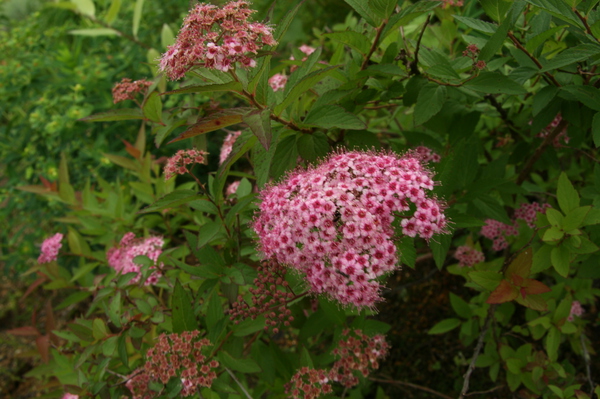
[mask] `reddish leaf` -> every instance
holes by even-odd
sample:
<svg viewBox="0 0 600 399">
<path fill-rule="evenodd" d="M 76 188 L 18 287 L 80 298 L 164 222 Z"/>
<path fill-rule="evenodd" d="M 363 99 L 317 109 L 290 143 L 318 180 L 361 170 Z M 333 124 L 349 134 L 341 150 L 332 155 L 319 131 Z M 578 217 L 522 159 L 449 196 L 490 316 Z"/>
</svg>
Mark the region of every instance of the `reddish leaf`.
<svg viewBox="0 0 600 399">
<path fill-rule="evenodd" d="M 505 274 L 506 278 L 510 278 L 515 275 L 525 278 L 529 277 L 533 259 L 532 248 L 528 248 L 520 253 L 517 257 L 508 267 Z"/>
<path fill-rule="evenodd" d="M 209 116 L 202 119 L 193 125 L 177 137 L 169 142 L 168 144 L 220 129 L 243 122 L 243 116 L 252 110 L 249 108 L 235 108 L 224 111 L 217 112 Z"/>
<path fill-rule="evenodd" d="M 522 286 L 525 291 L 527 295 L 540 294 L 552 291 L 551 290 L 550 288 L 541 282 L 536 280 L 530 279 L 526 279 L 523 285 Z"/>
<path fill-rule="evenodd" d="M 137 159 L 140 159 L 141 153 L 137 148 L 127 141 L 123 139 L 121 139 L 124 144 L 125 144 L 126 148 L 125 148 L 128 153 L 133 157 Z"/>
<path fill-rule="evenodd" d="M 19 328 L 13 329 L 6 331 L 7 333 L 18 336 L 39 336 L 42 334 L 35 327 L 31 326 L 25 326 Z"/>
<path fill-rule="evenodd" d="M 498 286 L 490 295 L 486 302 L 490 304 L 498 304 L 508 302 L 513 300 L 518 297 L 518 289 L 510 284 L 509 280 L 502 280 Z"/>
<path fill-rule="evenodd" d="M 547 311 L 547 304 L 545 300 L 539 295 L 528 295 L 524 298 L 518 297 L 515 299 L 517 303 L 537 311 Z"/>
<path fill-rule="evenodd" d="M 47 276 L 43 275 L 40 277 L 30 285 L 23 296 L 20 300 L 21 302 L 39 286 L 47 281 Z"/>
<path fill-rule="evenodd" d="M 524 278 L 516 274 L 514 274 L 509 277 L 507 275 L 507 278 L 511 278 L 510 279 L 515 286 L 521 287 L 524 281 Z"/>
<path fill-rule="evenodd" d="M 50 299 L 46 303 L 46 324 L 45 329 L 51 340 L 53 344 L 58 345 L 58 337 L 51 332 L 56 329 L 56 325 L 55 320 L 53 309 Z"/>
<path fill-rule="evenodd" d="M 44 187 L 50 191 L 57 192 L 58 192 L 57 185 L 57 183 L 55 182 L 51 182 L 43 177 L 44 176 L 41 176 L 39 177 Z"/>
<path fill-rule="evenodd" d="M 50 340 L 47 334 L 42 336 L 41 335 L 36 338 L 36 343 L 39 354 L 40 353 L 42 360 L 45 364 L 49 362 L 49 354 Z"/>
</svg>

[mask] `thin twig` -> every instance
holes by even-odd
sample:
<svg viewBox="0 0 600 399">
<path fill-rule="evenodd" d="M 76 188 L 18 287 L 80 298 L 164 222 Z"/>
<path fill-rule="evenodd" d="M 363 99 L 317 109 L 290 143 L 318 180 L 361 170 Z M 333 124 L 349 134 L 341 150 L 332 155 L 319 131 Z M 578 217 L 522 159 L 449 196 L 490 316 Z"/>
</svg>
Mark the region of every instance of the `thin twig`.
<svg viewBox="0 0 600 399">
<path fill-rule="evenodd" d="M 368 65 L 368 63 L 371 57 L 377 48 L 382 32 L 389 21 L 386 18 L 377 29 L 376 27 L 376 35 L 369 51 L 365 56 L 362 63 L 360 70 L 365 70 Z"/>
<path fill-rule="evenodd" d="M 422 38 L 424 34 L 424 32 L 429 23 L 432 14 L 428 14 L 427 18 L 420 32 L 417 42 L 416 48 L 414 54 L 414 59 L 413 63 L 411 63 L 410 67 L 412 75 L 418 75 L 421 73 L 418 69 L 418 55 L 421 43 Z"/>
<path fill-rule="evenodd" d="M 469 388 L 470 378 L 475 368 L 475 364 L 483 346 L 484 340 L 496 310 L 497 306 L 496 304 L 490 306 L 486 319 L 484 326 L 481 332 L 472 358 L 466 373 L 465 372 L 463 386 L 460 394 L 459 399 L 463 399 L 467 394 Z"/>
<path fill-rule="evenodd" d="M 495 387 L 485 391 L 482 391 L 472 392 L 465 395 L 466 396 L 480 395 L 490 393 L 500 389 L 504 387 L 502 386 L 497 386 Z"/>
<path fill-rule="evenodd" d="M 588 24 L 587 17 L 582 16 L 580 12 L 574 7 L 573 6 L 572 10 L 581 21 L 583 24 L 588 34 L 593 37 L 598 41 L 598 38 L 595 38 L 591 29 L 590 25 Z"/>
<path fill-rule="evenodd" d="M 229 368 L 225 367 L 224 367 L 225 369 L 230 375 L 233 379 L 235 381 L 246 396 L 249 399 L 253 399 L 251 396 L 240 382 L 231 371 Z"/>
<path fill-rule="evenodd" d="M 543 69 L 543 65 L 522 45 L 512 32 L 508 32 L 508 37 L 512 40 L 514 45 L 520 50 L 526 54 L 536 65 L 539 69 Z M 557 87 L 561 87 L 561 85 L 552 74 L 548 72 L 544 72 L 544 78 Z"/>
<path fill-rule="evenodd" d="M 427 387 L 407 382 L 394 380 L 387 380 L 375 378 L 369 378 L 369 380 L 377 382 L 386 383 L 405 386 L 417 389 L 422 391 L 427 392 L 445 399 L 453 399 L 449 396 L 444 394 Z"/>
<path fill-rule="evenodd" d="M 581 333 L 580 338 L 583 354 L 584 361 L 586 366 L 586 374 L 588 382 L 590 385 L 590 396 L 593 397 L 593 393 L 595 386 L 594 382 L 591 375 L 590 358 L 590 356 L 587 348 L 585 342 L 584 335 L 585 334 Z"/>
</svg>

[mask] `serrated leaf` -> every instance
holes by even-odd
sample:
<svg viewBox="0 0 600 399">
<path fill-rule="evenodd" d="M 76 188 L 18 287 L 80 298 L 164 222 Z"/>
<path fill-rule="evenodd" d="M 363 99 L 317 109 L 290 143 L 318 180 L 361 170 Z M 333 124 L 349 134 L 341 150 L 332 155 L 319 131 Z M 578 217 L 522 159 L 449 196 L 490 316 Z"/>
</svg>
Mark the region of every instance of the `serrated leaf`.
<svg viewBox="0 0 600 399">
<path fill-rule="evenodd" d="M 325 34 L 323 36 L 342 43 L 347 45 L 351 47 L 359 52 L 364 55 L 368 54 L 371 46 L 371 42 L 363 35 L 357 32 L 351 31 L 344 31 L 342 32 L 337 32 Z"/>
<path fill-rule="evenodd" d="M 338 105 L 325 105 L 318 107 L 313 107 L 302 124 L 309 126 L 314 126 L 326 129 L 330 129 L 334 128 L 354 130 L 366 129 L 366 124 L 356 116 L 346 111 L 345 109 Z"/>
<path fill-rule="evenodd" d="M 385 20 L 387 20 L 393 12 L 395 8 L 398 3 L 398 0 L 369 0 L 369 6 L 372 12 L 379 17 Z"/>
<path fill-rule="evenodd" d="M 500 273 L 489 271 L 474 271 L 467 274 L 475 283 L 488 290 L 493 291 L 499 284 L 503 279 L 502 275 Z"/>
<path fill-rule="evenodd" d="M 243 115 L 243 120 L 250 128 L 250 129 L 264 148 L 268 151 L 271 145 L 272 136 L 271 131 L 270 109 L 263 109 L 262 111 L 256 110 L 249 113 Z"/>
<path fill-rule="evenodd" d="M 570 252 L 566 246 L 562 245 L 552 248 L 551 255 L 551 262 L 553 266 L 557 273 L 563 277 L 568 277 L 570 265 Z"/>
<path fill-rule="evenodd" d="M 423 87 L 419 93 L 414 110 L 414 120 L 416 125 L 420 125 L 426 122 L 441 110 L 447 98 L 447 90 L 445 86 L 432 83 L 429 83 Z"/>
<path fill-rule="evenodd" d="M 88 122 L 95 122 L 116 121 L 127 120 L 144 119 L 144 116 L 141 110 L 139 109 L 117 109 L 109 111 L 99 113 L 91 115 L 87 117 L 79 119 L 79 121 Z"/>
<path fill-rule="evenodd" d="M 547 62 L 545 66 L 539 72 L 544 72 L 556 69 L 589 59 L 600 54 L 600 45 L 589 43 L 585 43 L 577 46 L 568 48 Z"/>
<path fill-rule="evenodd" d="M 174 120 L 168 119 L 165 126 L 159 126 L 156 130 L 156 134 L 154 142 L 158 149 L 162 143 L 167 136 L 176 129 L 181 126 L 185 125 L 187 122 L 187 118 L 183 118 Z"/>
<path fill-rule="evenodd" d="M 146 98 L 142 107 L 143 111 L 145 117 L 153 122 L 162 123 L 162 102 L 159 95 L 156 91 L 154 91 Z"/>
<path fill-rule="evenodd" d="M 567 96 L 569 95 L 573 96 L 576 100 L 580 102 L 584 105 L 596 111 L 600 111 L 600 89 L 592 86 L 572 85 L 570 86 L 565 86 L 561 87 L 561 91 L 567 92 Z"/>
<path fill-rule="evenodd" d="M 224 350 L 218 352 L 217 356 L 219 360 L 224 366 L 233 370 L 238 371 L 244 373 L 257 373 L 262 371 L 259 365 L 253 360 L 249 358 L 247 359 L 237 359 L 232 357 L 229 353 Z"/>
<path fill-rule="evenodd" d="M 545 341 L 546 350 L 549 360 L 553 362 L 557 361 L 558 355 L 558 349 L 560 345 L 561 335 L 560 331 L 556 327 L 552 326 L 548 332 Z"/>
<path fill-rule="evenodd" d="M 441 321 L 436 324 L 426 333 L 430 335 L 438 334 L 442 334 L 452 330 L 456 328 L 461 325 L 461 320 L 454 318 L 450 318 Z"/>
<path fill-rule="evenodd" d="M 105 338 L 108 334 L 108 329 L 105 323 L 102 319 L 98 318 L 93 319 L 92 327 L 92 331 L 93 337 L 97 340 L 99 340 Z"/>
<path fill-rule="evenodd" d="M 114 29 L 110 28 L 90 28 L 88 29 L 79 29 L 69 30 L 69 34 L 73 35 L 86 36 L 94 37 L 103 36 L 114 36 L 119 35 L 119 32 Z"/>
<path fill-rule="evenodd" d="M 533 102 L 532 108 L 532 112 L 534 116 L 540 113 L 555 97 L 558 94 L 559 90 L 556 86 L 546 86 L 537 92 L 534 97 Z"/>
<path fill-rule="evenodd" d="M 188 291 L 183 288 L 177 279 L 173 292 L 171 300 L 173 333 L 181 333 L 185 331 L 193 331 L 198 329 L 198 323 L 192 307 L 192 301 Z"/>
<path fill-rule="evenodd" d="M 312 134 L 300 134 L 298 140 L 297 139 L 298 151 L 302 158 L 310 162 L 314 162 L 323 157 L 328 153 L 330 147 L 325 134 L 321 132 L 316 132 Z"/>
<path fill-rule="evenodd" d="M 486 301 L 486 303 L 493 304 L 498 304 L 508 302 L 513 300 L 517 297 L 519 292 L 517 288 L 511 285 L 509 281 L 504 278 L 497 287 L 492 292 Z"/>
<path fill-rule="evenodd" d="M 526 278 L 530 275 L 530 272 L 533 260 L 533 251 L 531 247 L 530 247 L 520 253 L 511 263 L 506 270 L 505 275 L 509 280 L 513 275 L 517 275 L 521 277 Z"/>
<path fill-rule="evenodd" d="M 498 26 L 494 24 L 477 19 L 458 15 L 453 15 L 453 18 L 458 21 L 477 31 L 485 33 L 491 34 L 495 33 L 498 28 Z"/>
<path fill-rule="evenodd" d="M 275 40 L 279 42 L 283 37 L 289 28 L 292 22 L 300 7 L 304 2 L 304 0 L 302 0 L 282 18 L 276 26 L 273 36 Z"/>
<path fill-rule="evenodd" d="M 146 213 L 160 211 L 169 208 L 173 208 L 178 206 L 184 204 L 197 200 L 201 200 L 205 199 L 205 197 L 192 190 L 176 190 L 159 198 L 156 202 L 151 205 L 140 210 L 139 213 Z"/>
<path fill-rule="evenodd" d="M 560 0 L 524 0 L 529 3 L 542 9 L 548 12 L 552 15 L 579 28 L 584 29 L 583 25 L 576 15 L 572 10 L 564 1 Z"/>
<path fill-rule="evenodd" d="M 291 169 L 296 165 L 298 155 L 297 142 L 297 137 L 295 134 L 283 138 L 278 144 L 271 163 L 271 174 L 274 179 L 278 179 L 280 177 L 287 171 Z"/>
<path fill-rule="evenodd" d="M 592 135 L 594 143 L 596 147 L 596 148 L 600 148 L 600 112 L 594 115 L 592 125 Z"/>
<path fill-rule="evenodd" d="M 579 206 L 580 200 L 578 192 L 574 188 L 567 176 L 563 171 L 558 180 L 557 193 L 557 197 L 559 205 L 563 213 L 567 214 Z"/>
<path fill-rule="evenodd" d="M 191 85 L 182 87 L 178 89 L 162 93 L 161 95 L 186 94 L 193 93 L 209 92 L 228 91 L 242 91 L 242 85 L 240 82 L 232 81 L 227 83 L 215 84 L 211 84 Z"/>
<path fill-rule="evenodd" d="M 372 10 L 369 8 L 368 3 L 363 0 L 343 0 L 350 6 L 373 27 L 378 27 L 381 21 L 381 18 L 374 14 Z"/>
<path fill-rule="evenodd" d="M 568 231 L 579 228 L 582 226 L 585 219 L 591 209 L 591 206 L 584 206 L 582 207 L 578 207 L 573 209 L 569 212 L 566 215 L 563 222 L 563 226 L 562 226 L 565 231 Z"/>
<path fill-rule="evenodd" d="M 490 93 L 507 94 L 517 95 L 526 94 L 527 92 L 524 87 L 506 76 L 498 72 L 484 72 L 475 78 L 465 83 L 463 87 L 488 94 Z"/>
<path fill-rule="evenodd" d="M 252 110 L 249 108 L 236 108 L 218 112 L 217 112 L 207 117 L 201 119 L 181 134 L 176 138 L 168 142 L 168 144 L 217 130 L 243 122 L 243 115 Z"/>
<path fill-rule="evenodd" d="M 566 28 L 568 25 L 562 25 L 560 26 L 556 26 L 530 38 L 529 38 L 525 44 L 525 48 L 531 53 L 532 53 L 541 45 L 548 39 L 558 32 Z"/>
</svg>

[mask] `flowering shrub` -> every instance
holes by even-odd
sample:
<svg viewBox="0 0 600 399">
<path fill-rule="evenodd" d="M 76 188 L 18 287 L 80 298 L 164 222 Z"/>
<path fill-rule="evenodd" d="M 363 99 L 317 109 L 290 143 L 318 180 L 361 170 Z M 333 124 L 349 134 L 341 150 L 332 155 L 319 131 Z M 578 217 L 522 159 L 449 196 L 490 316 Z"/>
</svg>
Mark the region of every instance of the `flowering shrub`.
<svg viewBox="0 0 600 399">
<path fill-rule="evenodd" d="M 349 16 L 344 22 L 314 32 L 316 45 L 301 47 L 302 61 L 273 57 L 297 45 L 284 42 L 302 4 L 292 7 L 276 26 L 248 21 L 253 12 L 247 1 L 195 5 L 156 68 L 156 84 L 133 109 L 121 108 L 83 118 L 90 123 L 129 119 L 142 123 L 136 142 L 124 145 L 129 157 L 107 155 L 130 172 L 126 181 L 99 181 L 77 188 L 71 185 L 66 158 L 61 164 L 58 183 L 26 189 L 66 203 L 68 251 L 57 257 L 61 235 L 43 245 L 40 263 L 31 268 L 38 277 L 25 294 L 51 289 L 43 321 L 12 330 L 13 334 L 32 337 L 45 363 L 32 373 L 68 391 L 83 396 L 124 397 L 400 397 L 397 386 L 435 396 L 464 398 L 476 393 L 504 397 L 586 399 L 595 393 L 593 353 L 598 343 L 594 335 L 600 236 L 600 169 L 597 164 L 598 97 L 596 4 L 537 1 L 497 2 L 347 1 Z M 154 146 L 189 143 L 188 149 L 174 150 L 164 169 L 148 150 L 146 133 L 153 135 Z M 274 92 L 272 77 L 292 63 L 283 93 Z M 52 304 L 71 315 L 67 323 L 54 323 Z M 551 145 L 566 127 L 571 147 Z M 561 118 L 542 140 L 536 137 L 560 112 Z M 184 86 L 163 80 L 159 69 L 173 80 L 186 78 Z M 223 143 L 218 163 L 207 154 Z M 235 195 L 226 185 L 236 180 Z"/>
<path fill-rule="evenodd" d="M 56 233 L 55 235 L 51 237 L 46 239 L 42 244 L 41 249 L 41 253 L 38 258 L 38 263 L 48 263 L 57 260 L 58 255 L 59 251 L 62 246 L 61 242 L 64 236 L 60 233 Z"/>
</svg>

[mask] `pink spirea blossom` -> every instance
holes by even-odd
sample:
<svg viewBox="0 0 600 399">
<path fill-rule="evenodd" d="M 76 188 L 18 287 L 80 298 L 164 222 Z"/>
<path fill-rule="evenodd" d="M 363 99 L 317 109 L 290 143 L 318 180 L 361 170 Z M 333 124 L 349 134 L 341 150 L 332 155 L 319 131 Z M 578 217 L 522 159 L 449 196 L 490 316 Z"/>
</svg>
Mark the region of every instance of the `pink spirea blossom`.
<svg viewBox="0 0 600 399">
<path fill-rule="evenodd" d="M 402 234 L 412 237 L 419 236 L 428 240 L 435 234 L 445 232 L 447 222 L 443 210 L 445 205 L 427 192 L 434 187 L 431 172 L 422 164 L 419 157 L 409 153 L 401 157 L 396 154 L 352 151 L 332 154 L 317 167 L 293 172 L 282 183 L 267 188 L 261 194 L 260 212 L 253 225 L 259 239 L 259 246 L 266 258 L 274 259 L 304 274 L 310 291 L 315 294 L 324 294 L 343 304 L 372 307 L 380 298 L 380 285 L 376 278 L 396 269 L 398 261 L 392 224 L 395 212 L 401 213 Z"/>
<path fill-rule="evenodd" d="M 463 267 L 465 266 L 470 267 L 485 260 L 484 254 L 480 251 L 476 250 L 476 249 L 469 246 L 463 245 L 465 246 L 459 246 L 456 250 L 454 256 L 459 262 L 459 265 Z"/>
<path fill-rule="evenodd" d="M 535 222 L 537 217 L 537 213 L 540 213 L 544 214 L 547 208 L 552 207 L 546 203 L 542 205 L 539 203 L 535 202 L 530 204 L 526 203 L 521 204 L 519 208 L 515 210 L 514 217 L 516 219 L 520 219 L 525 221 L 527 225 L 531 228 L 535 228 Z"/>
<path fill-rule="evenodd" d="M 65 393 L 61 399 L 79 399 L 79 396 L 74 394 L 69 393 Z"/>
<path fill-rule="evenodd" d="M 124 235 L 119 246 L 111 248 L 107 253 L 107 258 L 109 265 L 121 274 L 132 273 L 137 273 L 137 276 L 130 281 L 135 284 L 141 279 L 141 267 L 133 261 L 136 256 L 144 255 L 156 262 L 161 253 L 164 242 L 163 238 L 157 236 L 145 238 L 136 238 L 134 233 L 130 232 Z M 153 266 L 154 270 L 144 283 L 146 285 L 152 285 L 157 283 L 162 274 Z"/>
<path fill-rule="evenodd" d="M 171 378 L 180 378 L 183 387 L 179 395 L 185 397 L 195 395 L 203 387 L 210 387 L 217 376 L 215 370 L 219 365 L 219 361 L 211 360 L 202 352 L 208 352 L 213 346 L 207 338 L 200 338 L 200 331 L 186 331 L 180 334 L 161 334 L 155 346 L 147 351 L 146 362 L 141 370 L 139 370 L 127 381 L 126 385 L 132 393 L 134 399 L 156 398 L 156 392 L 148 388 L 151 381 L 167 384 Z"/>
<path fill-rule="evenodd" d="M 233 146 L 235 142 L 242 132 L 240 131 L 230 131 L 225 138 L 220 151 L 219 164 L 222 165 L 230 154 L 232 150 Z"/>
<path fill-rule="evenodd" d="M 575 316 L 580 317 L 583 315 L 584 311 L 579 301 L 573 301 L 571 306 L 570 313 L 567 319 L 569 321 L 574 321 L 575 317 Z"/>
<path fill-rule="evenodd" d="M 425 163 L 430 162 L 439 163 L 441 159 L 441 156 L 433 151 L 433 150 L 427 147 L 423 146 L 418 146 L 413 150 L 415 156 L 419 156 L 421 161 Z"/>
<path fill-rule="evenodd" d="M 136 94 L 145 91 L 153 83 L 144 79 L 133 81 L 128 78 L 123 78 L 120 83 L 116 83 L 112 90 L 113 100 L 114 104 L 127 100 L 133 100 Z"/>
<path fill-rule="evenodd" d="M 456 7 L 463 6 L 463 0 L 442 0 L 444 4 L 443 7 L 443 8 L 447 8 L 453 6 L 458 6 Z"/>
<path fill-rule="evenodd" d="M 233 182 L 227 186 L 225 193 L 226 196 L 231 196 L 235 194 L 239 186 L 241 181 L 238 180 L 238 181 Z"/>
<path fill-rule="evenodd" d="M 562 116 L 559 112 L 549 125 L 545 127 L 542 131 L 537 134 L 537 137 L 541 138 L 545 138 L 547 136 L 559 125 L 562 120 Z M 553 146 L 558 148 L 563 146 L 561 140 L 566 144 L 568 144 L 571 138 L 567 134 L 567 129 L 566 127 L 553 139 Z"/>
<path fill-rule="evenodd" d="M 194 6 L 184 20 L 183 25 L 177 37 L 175 44 L 169 46 L 167 51 L 160 60 L 160 69 L 165 72 L 170 79 L 175 80 L 182 78 L 189 70 L 196 66 L 220 70 L 226 73 L 237 61 L 245 68 L 256 66 L 256 62 L 253 56 L 264 46 L 271 46 L 276 44 L 272 34 L 272 27 L 261 23 L 251 23 L 247 19 L 256 11 L 248 8 L 250 2 L 242 0 L 229 2 L 221 8 L 210 4 L 200 3 Z"/>
<path fill-rule="evenodd" d="M 62 246 L 61 240 L 65 237 L 61 233 L 57 233 L 51 237 L 44 240 L 41 247 L 41 253 L 38 259 L 38 263 L 48 263 L 56 260 L 58 256 L 59 251 Z"/>
<path fill-rule="evenodd" d="M 197 163 L 204 163 L 206 152 L 204 151 L 193 149 L 187 150 L 180 150 L 172 157 L 168 159 L 164 169 L 165 180 L 168 180 L 172 177 L 178 174 L 184 174 L 190 172 L 188 168 L 191 165 Z"/>
<path fill-rule="evenodd" d="M 288 384 L 286 384 L 286 391 L 292 399 L 315 399 L 320 397 L 321 395 L 331 393 L 332 390 L 326 370 L 322 369 L 315 369 L 307 367 L 301 367 L 294 375 Z"/>
<path fill-rule="evenodd" d="M 286 75 L 285 74 L 277 73 L 278 74 L 274 74 L 271 78 L 269 78 L 268 82 L 273 91 L 283 90 L 284 89 L 288 79 Z"/>
</svg>

